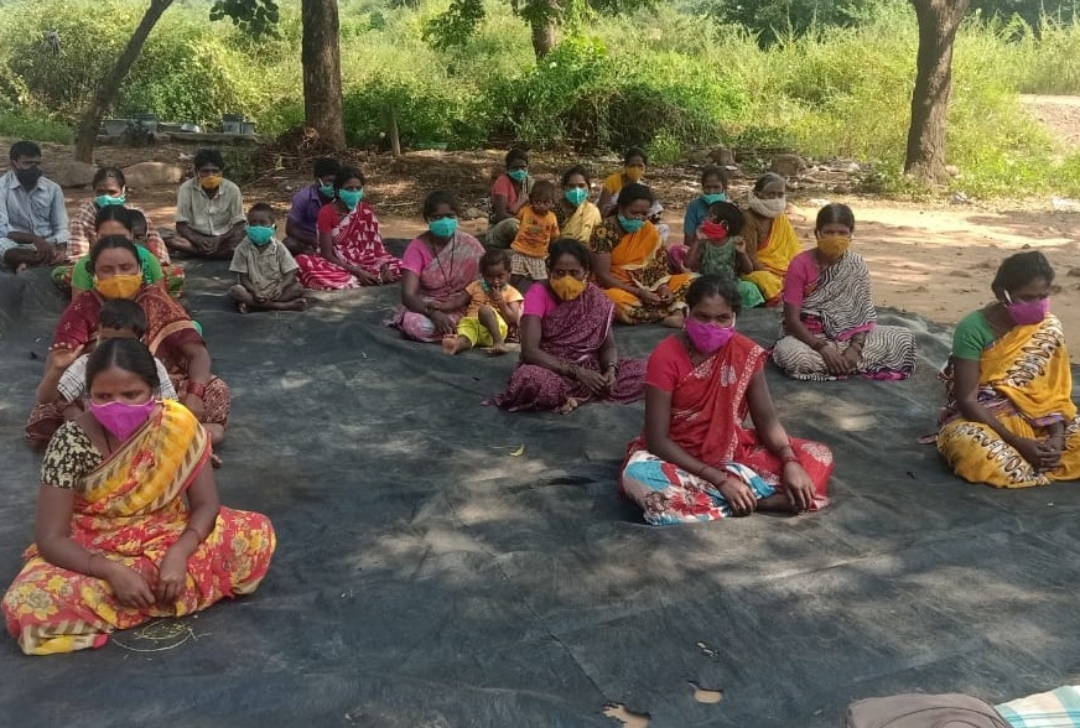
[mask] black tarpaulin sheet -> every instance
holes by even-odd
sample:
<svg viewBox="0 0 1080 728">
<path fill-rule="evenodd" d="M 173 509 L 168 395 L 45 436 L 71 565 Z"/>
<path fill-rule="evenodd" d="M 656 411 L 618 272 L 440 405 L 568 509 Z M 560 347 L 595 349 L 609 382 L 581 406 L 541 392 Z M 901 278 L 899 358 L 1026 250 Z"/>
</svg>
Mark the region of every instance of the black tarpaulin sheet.
<svg viewBox="0 0 1080 728">
<path fill-rule="evenodd" d="M 396 288 L 321 295 L 308 313 L 237 315 L 222 295 L 229 277 L 223 264 L 188 263 L 190 302 L 235 402 L 218 482 L 223 503 L 269 514 L 280 538 L 272 569 L 257 593 L 180 621 L 198 638 L 155 652 L 162 644 L 125 631 L 102 650 L 58 657 L 24 658 L 12 640 L 0 639 L 0 725 L 124 726 L 156 723 L 189 726 L 611 726 L 601 710 L 610 702 L 652 715 L 652 726 L 837 727 L 850 700 L 904 691 L 969 692 L 994 702 L 1068 683 L 1080 668 L 1080 620 L 1075 585 L 1080 574 L 1079 489 L 1072 483 L 1014 493 L 967 485 L 949 476 L 932 448 L 915 442 L 932 427 L 943 391 L 935 377 L 948 352 L 946 333 L 911 316 L 883 313 L 882 322 L 907 324 L 919 331 L 920 369 L 909 382 L 796 383 L 768 373 L 778 408 L 791 433 L 827 442 L 837 453 L 832 508 L 798 520 L 765 516 L 685 527 L 649 528 L 615 490 L 620 458 L 641 424 L 643 406 L 589 405 L 569 416 L 502 413 L 479 402 L 502 387 L 515 359 L 491 360 L 476 352 L 450 359 L 436 347 L 409 343 L 381 324 L 396 305 Z M 9 583 L 32 536 L 39 456 L 24 447 L 22 429 L 61 305 L 43 272 L 0 280 L 0 446 L 0 582 Z M 644 357 L 667 332 L 650 327 L 616 330 L 622 355 Z M 740 317 L 741 329 L 766 345 L 775 339 L 777 313 L 758 310 Z M 690 682 L 725 694 L 717 705 L 696 702 Z"/>
</svg>

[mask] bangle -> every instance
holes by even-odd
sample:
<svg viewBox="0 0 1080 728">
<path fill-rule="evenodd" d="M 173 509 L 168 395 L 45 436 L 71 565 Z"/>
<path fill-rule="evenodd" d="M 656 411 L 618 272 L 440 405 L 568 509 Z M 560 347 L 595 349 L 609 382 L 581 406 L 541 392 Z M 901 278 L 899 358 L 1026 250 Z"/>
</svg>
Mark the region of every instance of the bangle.
<svg viewBox="0 0 1080 728">
<path fill-rule="evenodd" d="M 604 370 L 605 372 L 613 370 L 617 373 L 619 369 L 619 366 L 618 362 L 611 362 L 604 366 Z"/>
<path fill-rule="evenodd" d="M 187 394 L 203 400 L 206 390 L 206 384 L 193 381 L 189 381 L 187 389 Z"/>
<path fill-rule="evenodd" d="M 819 339 L 811 346 L 812 350 L 816 352 L 820 352 L 824 347 L 828 345 L 828 341 L 824 339 Z"/>
<path fill-rule="evenodd" d="M 784 465 L 792 463 L 800 464 L 799 458 L 793 454 L 782 457 L 782 460 Z"/>
</svg>

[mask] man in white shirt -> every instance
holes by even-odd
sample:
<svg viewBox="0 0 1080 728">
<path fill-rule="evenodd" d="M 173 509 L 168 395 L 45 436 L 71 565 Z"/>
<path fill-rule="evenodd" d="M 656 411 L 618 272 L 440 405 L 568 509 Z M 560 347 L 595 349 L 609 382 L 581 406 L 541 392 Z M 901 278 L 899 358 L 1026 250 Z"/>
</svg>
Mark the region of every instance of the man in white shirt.
<svg viewBox="0 0 1080 728">
<path fill-rule="evenodd" d="M 0 178 L 0 267 L 15 271 L 31 266 L 61 264 L 66 256 L 66 247 L 70 237 L 69 225 L 63 193 L 59 185 L 43 177 L 41 168 L 42 154 L 39 145 L 28 141 L 19 141 L 12 145 L 9 154 L 11 169 Z"/>
<path fill-rule="evenodd" d="M 208 258 L 231 259 L 236 247 L 246 234 L 246 217 L 244 213 L 242 194 L 238 186 L 223 177 L 224 161 L 220 152 L 212 149 L 202 149 L 197 152 L 194 159 L 195 177 L 184 182 L 178 189 L 176 216 L 176 236 L 166 242 L 172 250 L 191 255 Z"/>
</svg>

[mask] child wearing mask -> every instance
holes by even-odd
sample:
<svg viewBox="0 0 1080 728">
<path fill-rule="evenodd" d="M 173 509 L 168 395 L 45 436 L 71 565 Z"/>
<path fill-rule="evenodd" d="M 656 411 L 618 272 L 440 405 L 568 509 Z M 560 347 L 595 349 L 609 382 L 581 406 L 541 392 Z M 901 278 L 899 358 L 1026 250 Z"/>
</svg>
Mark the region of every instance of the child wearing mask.
<svg viewBox="0 0 1080 728">
<path fill-rule="evenodd" d="M 514 287 L 527 288 L 533 281 L 546 280 L 548 276 L 546 262 L 550 244 L 559 238 L 560 234 L 558 222 L 554 212 L 556 193 L 556 187 L 552 182 L 545 180 L 535 182 L 529 196 L 529 201 L 518 214 L 519 228 L 511 247 L 511 265 L 510 270 Z"/>
<path fill-rule="evenodd" d="M 246 237 L 237 245 L 229 269 L 238 275 L 238 283 L 229 289 L 229 296 L 235 301 L 240 312 L 246 314 L 250 310 L 303 310 L 307 304 L 304 294 L 304 289 L 297 280 L 298 265 L 284 243 L 275 237 L 275 216 L 272 208 L 264 203 L 257 203 L 250 208 L 247 218 L 248 225 Z"/>
<path fill-rule="evenodd" d="M 486 251 L 479 261 L 481 279 L 470 284 L 465 289 L 472 299 L 465 316 L 459 321 L 455 336 L 447 336 L 441 344 L 445 353 L 453 355 L 477 346 L 490 347 L 490 355 L 495 356 L 507 353 L 506 339 L 511 327 L 516 328 L 520 322 L 522 295 L 515 287 L 509 284 L 511 265 L 510 254 L 502 248 Z"/>
<path fill-rule="evenodd" d="M 764 299 L 757 285 L 740 279 L 753 271 L 753 264 L 746 251 L 746 245 L 740 234 L 745 223 L 744 215 L 734 204 L 720 201 L 709 206 L 706 218 L 696 231 L 686 256 L 685 265 L 688 270 L 705 275 L 721 276 L 736 281 L 743 308 L 752 308 L 764 304 Z"/>
</svg>

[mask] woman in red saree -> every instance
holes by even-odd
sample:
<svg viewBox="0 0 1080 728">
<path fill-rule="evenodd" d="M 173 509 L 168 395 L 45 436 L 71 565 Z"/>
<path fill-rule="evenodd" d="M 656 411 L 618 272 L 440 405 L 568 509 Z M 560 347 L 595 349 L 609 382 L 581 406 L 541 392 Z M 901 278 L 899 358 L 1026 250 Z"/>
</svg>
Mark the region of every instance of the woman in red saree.
<svg viewBox="0 0 1080 728">
<path fill-rule="evenodd" d="M 457 324 L 467 311 L 473 297 L 465 288 L 478 279 L 479 262 L 485 250 L 476 238 L 457 229 L 460 206 L 456 197 L 448 192 L 436 191 L 428 195 L 423 206 L 423 215 L 429 229 L 411 242 L 405 252 L 402 262 L 401 307 L 387 325 L 399 328 L 405 337 L 419 342 L 438 343 L 448 336 L 456 337 Z"/>
<path fill-rule="evenodd" d="M 152 353 L 166 365 L 181 402 L 189 408 L 203 424 L 215 446 L 223 440 L 230 409 L 230 393 L 226 383 L 211 374 L 211 360 L 204 342 L 184 308 L 158 287 L 144 285 L 136 249 L 132 242 L 120 236 L 108 236 L 98 240 L 92 248 L 90 266 L 95 278 L 95 290 L 82 293 L 67 307 L 60 320 L 52 347 L 75 350 L 82 346 L 89 350 L 96 342 L 99 309 L 107 298 L 124 298 L 134 300 L 145 311 L 148 326 L 144 341 Z M 27 426 L 27 437 L 33 442 L 45 443 L 64 421 L 62 410 L 50 411 L 51 404 L 34 408 Z"/>
<path fill-rule="evenodd" d="M 533 285 L 525 295 L 521 327 L 522 349 L 521 362 L 512 374 L 505 392 L 486 402 L 511 411 L 528 410 L 569 412 L 588 401 L 599 400 L 627 403 L 640 399 L 644 390 L 644 361 L 619 359 L 613 329 L 615 306 L 603 290 L 588 282 L 591 257 L 585 246 L 573 239 L 563 238 L 550 246 L 548 264 L 549 280 Z"/>
<path fill-rule="evenodd" d="M 380 233 L 379 224 L 372 207 L 362 200 L 366 181 L 362 172 L 358 167 L 341 167 L 335 178 L 335 199 L 322 207 L 317 218 L 317 229 L 320 253 L 296 255 L 300 281 L 306 289 L 325 291 L 348 289 L 396 282 L 401 278 L 400 261 L 385 249 Z"/>
<path fill-rule="evenodd" d="M 835 463 L 826 445 L 788 437 L 775 412 L 762 369 L 768 354 L 752 340 L 735 332 L 735 321 L 742 302 L 734 280 L 708 275 L 692 283 L 686 299 L 690 307 L 684 332 L 663 340 L 649 359 L 646 380 L 646 420 L 643 434 L 630 443 L 621 478 L 622 492 L 643 508 L 645 520 L 654 525 L 707 521 L 728 517 L 748 515 L 756 510 L 774 510 L 798 513 L 817 510 L 828 504 L 827 485 Z M 746 429 L 741 425 L 749 412 L 756 429 Z"/>
<path fill-rule="evenodd" d="M 156 363 L 145 345 L 132 339 L 109 339 L 94 352 L 86 368 L 90 397 L 89 410 L 61 427 L 51 441 L 43 463 L 35 529 L 35 543 L 25 552 L 26 564 L 4 595 L 2 609 L 8 631 L 26 654 L 43 655 L 104 646 L 112 631 L 131 628 L 155 618 L 183 616 L 204 609 L 222 599 L 253 592 L 266 574 L 277 540 L 266 516 L 220 507 L 210 460 L 209 437 L 189 410 L 178 403 L 151 399 L 159 384 Z"/>
</svg>

